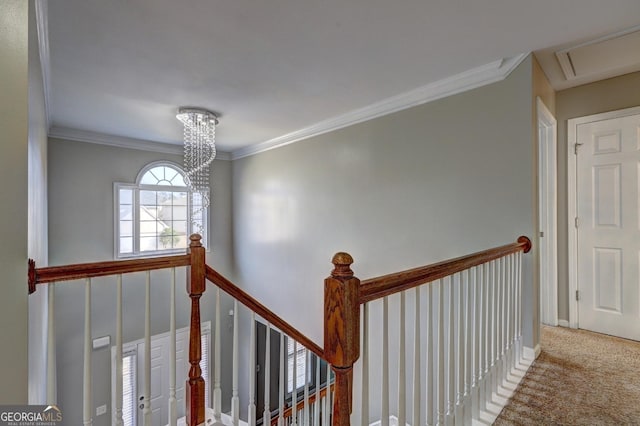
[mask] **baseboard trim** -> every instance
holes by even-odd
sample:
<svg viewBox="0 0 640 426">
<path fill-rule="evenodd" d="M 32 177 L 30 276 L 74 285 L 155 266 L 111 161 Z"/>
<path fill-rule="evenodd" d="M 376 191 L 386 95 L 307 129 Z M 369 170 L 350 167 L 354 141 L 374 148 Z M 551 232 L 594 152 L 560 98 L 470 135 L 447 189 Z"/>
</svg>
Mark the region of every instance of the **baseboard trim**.
<svg viewBox="0 0 640 426">
<path fill-rule="evenodd" d="M 534 348 L 523 346 L 523 358 L 527 359 L 528 360 L 534 360 L 540 355 L 541 349 L 540 345 L 538 343 Z"/>
<path fill-rule="evenodd" d="M 569 322 L 566 320 L 560 320 L 559 318 L 558 322 L 558 326 L 563 327 L 569 328 Z"/>
</svg>

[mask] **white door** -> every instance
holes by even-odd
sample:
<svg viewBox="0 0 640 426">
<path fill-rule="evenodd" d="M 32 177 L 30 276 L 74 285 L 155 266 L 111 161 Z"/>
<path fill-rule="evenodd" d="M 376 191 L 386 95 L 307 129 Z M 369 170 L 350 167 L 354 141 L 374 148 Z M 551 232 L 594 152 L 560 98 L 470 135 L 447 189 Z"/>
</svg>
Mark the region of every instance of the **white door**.
<svg viewBox="0 0 640 426">
<path fill-rule="evenodd" d="M 640 114 L 579 124 L 576 128 L 578 141 L 576 174 L 577 184 L 577 251 L 578 323 L 581 328 L 632 339 L 640 340 L 640 174 Z"/>
<path fill-rule="evenodd" d="M 168 424 L 170 357 L 169 350 L 170 344 L 168 334 L 158 335 L 151 338 L 151 398 L 152 426 L 164 426 Z M 184 403 L 185 393 L 184 388 L 190 367 L 188 359 L 189 329 L 184 328 L 176 332 L 176 394 L 178 417 L 185 416 L 185 407 Z M 139 426 L 145 425 L 143 414 L 144 408 L 142 397 L 144 393 L 144 342 L 138 342 L 137 347 L 137 370 L 138 408 L 137 417 Z M 210 322 L 202 324 L 202 359 L 200 364 L 205 384 L 205 406 L 209 407 L 209 358 Z"/>
<path fill-rule="evenodd" d="M 169 361 L 169 339 L 167 335 L 162 337 L 151 340 L 151 391 L 150 402 L 152 417 L 151 425 L 156 426 L 166 425 L 168 421 Z M 143 399 L 144 391 L 145 387 L 144 382 L 145 378 L 144 369 L 139 367 L 145 365 L 145 353 L 144 342 L 138 344 L 137 350 L 138 380 L 137 384 L 138 394 L 138 410 L 137 417 L 139 426 L 144 424 L 143 417 L 144 406 Z"/>
<path fill-rule="evenodd" d="M 124 424 L 132 426 L 145 424 L 143 415 L 144 409 L 145 351 L 143 339 L 123 345 L 124 358 L 130 356 L 132 364 L 129 368 L 123 368 L 123 412 Z M 165 426 L 168 422 L 169 391 L 170 375 L 170 345 L 168 332 L 151 337 L 151 393 L 150 404 L 152 415 L 151 425 L 156 426 Z M 189 328 L 184 328 L 176 331 L 176 388 L 177 414 L 179 418 L 185 415 L 185 386 L 190 366 L 188 360 Z M 211 327 L 210 322 L 204 322 L 202 326 L 202 359 L 200 364 L 205 382 L 205 405 L 210 408 L 209 382 L 209 359 L 211 336 Z M 112 374 L 112 406 L 115 406 L 115 376 Z M 112 370 L 115 375 L 115 345 L 112 349 Z"/>
</svg>

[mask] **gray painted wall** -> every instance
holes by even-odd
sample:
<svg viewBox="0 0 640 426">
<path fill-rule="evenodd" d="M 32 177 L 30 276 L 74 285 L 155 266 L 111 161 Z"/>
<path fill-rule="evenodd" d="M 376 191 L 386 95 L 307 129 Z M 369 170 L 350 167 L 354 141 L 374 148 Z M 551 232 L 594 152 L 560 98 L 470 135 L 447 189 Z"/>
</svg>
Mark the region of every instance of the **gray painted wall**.
<svg viewBox="0 0 640 426">
<path fill-rule="evenodd" d="M 34 0 L 30 0 L 29 15 L 29 121 L 28 154 L 28 255 L 40 266 L 46 266 L 48 261 L 47 248 L 47 125 L 43 84 L 39 53 Z M 48 312 L 47 300 L 48 292 L 46 287 L 29 296 L 29 404 L 46 404 L 46 359 L 47 341 L 46 324 Z"/>
<path fill-rule="evenodd" d="M 505 81 L 356 125 L 302 142 L 233 162 L 234 226 L 235 251 L 239 281 L 256 297 L 322 345 L 323 279 L 329 274 L 331 255 L 340 250 L 349 251 L 355 259 L 354 270 L 359 277 L 365 278 L 437 261 L 513 241 L 521 234 L 531 235 L 533 228 L 533 165 L 531 91 L 531 61 L 529 57 Z M 526 343 L 532 345 L 530 323 Z M 281 303 L 285 294 L 289 303 Z"/>
<path fill-rule="evenodd" d="M 182 156 L 153 153 L 78 142 L 50 139 L 49 144 L 49 256 L 51 265 L 107 260 L 113 259 L 113 182 L 133 182 L 141 168 L 152 161 L 168 160 L 181 164 Z M 69 424 L 80 424 L 82 419 L 82 385 L 84 286 L 80 281 L 56 284 L 56 329 L 58 392 L 58 400 Z M 211 177 L 213 202 L 210 214 L 210 240 L 211 252 L 207 254 L 207 262 L 223 274 L 230 275 L 231 269 L 231 164 L 226 161 L 214 161 Z M 92 289 L 92 334 L 94 338 L 109 335 L 115 340 L 115 287 L 113 278 L 95 279 Z M 140 274 L 124 278 L 124 343 L 144 338 L 144 276 Z M 169 330 L 169 272 L 152 273 L 152 335 Z M 93 351 L 93 396 L 94 408 L 106 403 L 111 413 L 110 350 L 107 348 Z M 185 290 L 184 271 L 178 271 L 178 328 L 189 325 L 190 304 Z M 214 293 L 210 287 L 201 300 L 203 321 L 214 319 Z M 94 425 L 110 425 L 110 414 L 94 418 Z M 223 327 L 223 339 L 228 339 L 231 329 Z M 230 372 L 226 368 L 222 382 L 230 381 Z M 229 312 L 229 303 L 225 299 L 221 312 Z M 223 358 L 222 363 L 231 362 Z"/>
<path fill-rule="evenodd" d="M 5 0 L 0 3 L 0 180 L 3 184 L 2 191 L 2 207 L 0 211 L 0 269 L 2 273 L 0 281 L 0 340 L 4 343 L 0 354 L 0 404 L 26 404 L 28 399 L 27 373 L 28 369 L 28 307 L 26 282 L 27 236 L 28 178 L 27 171 L 28 125 L 28 2 L 21 0 Z"/>
<path fill-rule="evenodd" d="M 567 120 L 574 118 L 632 107 L 640 105 L 640 72 L 636 72 L 610 79 L 561 91 L 556 94 L 558 131 L 558 230 L 559 246 L 558 250 L 559 280 L 558 296 L 559 306 L 559 319 L 569 321 L 568 271 L 567 266 L 568 258 L 567 233 L 568 215 L 567 192 L 567 144 L 572 142 L 568 141 Z"/>
<path fill-rule="evenodd" d="M 323 280 L 331 269 L 330 258 L 336 251 L 348 251 L 354 258 L 353 271 L 362 279 L 434 262 L 514 241 L 520 235 L 532 236 L 534 229 L 534 149 L 532 141 L 532 63 L 529 57 L 506 80 L 468 92 L 379 118 L 298 143 L 233 162 L 234 240 L 239 282 L 252 294 L 322 346 Z M 534 347 L 533 318 L 538 287 L 533 287 L 532 255 L 525 256 L 524 327 L 525 346 Z M 380 315 L 378 307 L 372 306 L 372 316 Z M 380 388 L 372 378 L 370 389 Z M 370 362 L 376 366 L 375 352 Z"/>
</svg>

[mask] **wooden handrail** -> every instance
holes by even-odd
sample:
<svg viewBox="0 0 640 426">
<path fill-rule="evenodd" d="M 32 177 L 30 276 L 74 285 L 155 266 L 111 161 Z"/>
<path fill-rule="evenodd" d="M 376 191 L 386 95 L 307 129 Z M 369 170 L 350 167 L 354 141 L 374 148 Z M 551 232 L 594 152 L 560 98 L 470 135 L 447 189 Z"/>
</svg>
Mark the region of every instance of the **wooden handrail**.
<svg viewBox="0 0 640 426">
<path fill-rule="evenodd" d="M 324 350 L 294 327 L 277 315 L 216 271 L 208 265 L 206 265 L 206 278 L 221 289 L 281 331 L 301 344 L 324 360 Z"/>
<path fill-rule="evenodd" d="M 292 404 L 284 410 L 282 418 L 286 418 L 292 416 Z M 305 403 L 304 399 L 296 403 L 296 411 L 301 411 L 304 407 Z M 316 394 L 315 392 L 309 396 L 308 401 L 308 405 L 313 404 L 316 400 Z M 326 396 L 327 390 L 326 384 L 325 386 L 321 388 L 320 393 L 320 397 L 321 399 Z M 279 414 L 271 419 L 271 425 L 278 424 Z M 335 384 L 331 383 L 329 389 L 330 392 L 333 392 Z"/>
<path fill-rule="evenodd" d="M 399 292 L 452 275 L 459 272 L 519 251 L 529 252 L 532 245 L 531 241 L 525 236 L 520 236 L 517 242 L 486 250 L 425 266 L 407 270 L 362 281 L 359 294 L 359 299 L 361 304 Z"/>
<path fill-rule="evenodd" d="M 37 284 L 42 284 L 60 281 L 65 281 L 104 276 L 169 268 L 186 266 L 190 266 L 190 254 L 167 256 L 137 259 L 98 262 L 49 267 L 36 268 L 35 261 L 29 258 L 29 269 L 28 274 L 29 294 L 35 292 Z"/>
</svg>

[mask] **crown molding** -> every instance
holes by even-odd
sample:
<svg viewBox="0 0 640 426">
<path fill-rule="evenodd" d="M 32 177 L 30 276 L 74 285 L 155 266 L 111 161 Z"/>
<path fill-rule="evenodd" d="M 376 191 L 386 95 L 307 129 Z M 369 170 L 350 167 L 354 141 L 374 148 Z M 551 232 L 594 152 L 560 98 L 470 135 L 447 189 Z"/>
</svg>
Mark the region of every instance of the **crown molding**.
<svg viewBox="0 0 640 426">
<path fill-rule="evenodd" d="M 168 154 L 183 155 L 184 151 L 182 145 L 125 137 L 71 128 L 59 127 L 54 126 L 50 130 L 48 136 L 52 138 L 91 143 L 130 149 Z M 228 152 L 217 151 L 216 160 L 231 160 L 231 156 Z"/>
<path fill-rule="evenodd" d="M 48 9 L 47 0 L 35 0 L 35 14 L 36 18 L 38 42 L 40 63 L 42 76 L 45 108 L 45 116 L 47 129 L 50 129 L 51 120 L 50 116 L 51 112 L 51 108 L 50 57 L 49 41 L 48 22 Z"/>
<path fill-rule="evenodd" d="M 305 128 L 253 145 L 236 150 L 231 153 L 231 159 L 235 160 L 284 146 L 372 119 L 450 96 L 503 80 L 530 54 L 526 53 L 495 61 L 440 80 L 401 94 L 320 122 Z"/>
</svg>

